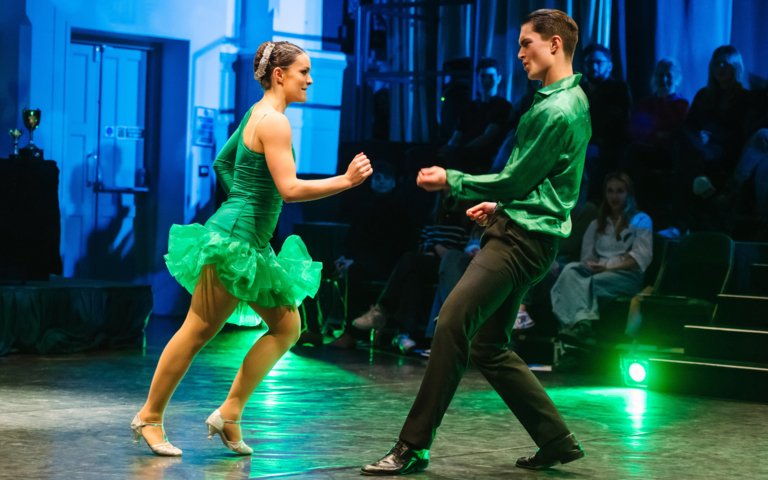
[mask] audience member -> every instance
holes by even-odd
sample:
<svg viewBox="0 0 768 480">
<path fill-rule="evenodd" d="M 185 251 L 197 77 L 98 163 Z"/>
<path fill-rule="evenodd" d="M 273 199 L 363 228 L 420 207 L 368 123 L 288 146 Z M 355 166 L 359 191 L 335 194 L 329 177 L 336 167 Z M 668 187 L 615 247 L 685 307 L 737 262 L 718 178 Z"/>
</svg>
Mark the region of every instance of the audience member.
<svg viewBox="0 0 768 480">
<path fill-rule="evenodd" d="M 549 272 L 540 282 L 534 285 L 523 298 L 515 325 L 518 331 L 536 327 L 537 333 L 543 335 L 552 335 L 557 333 L 559 329 L 559 321 L 553 316 L 550 292 L 554 284 L 566 265 L 581 258 L 581 248 L 584 234 L 592 222 L 598 215 L 598 206 L 586 199 L 587 195 L 586 189 L 582 188 L 577 204 L 571 212 L 572 231 L 570 236 L 561 240 L 558 255 L 553 263 Z M 585 182 L 581 181 L 583 187 Z"/>
<path fill-rule="evenodd" d="M 347 332 L 350 337 L 362 338 L 361 332 L 366 332 L 372 329 L 381 330 L 386 326 L 396 330 L 396 335 L 393 342 L 403 353 L 416 346 L 415 337 L 422 336 L 427 328 L 426 313 L 433 286 L 436 282 L 441 258 L 453 250 L 461 250 L 466 245 L 470 225 L 463 208 L 452 208 L 440 197 L 435 223 L 422 228 L 418 250 L 404 253 L 399 259 L 392 270 L 385 285 L 376 302 L 367 312 L 352 321 L 352 331 Z M 348 346 L 352 343 L 346 337 L 334 343 L 338 346 Z"/>
<path fill-rule="evenodd" d="M 565 343 L 588 344 L 592 342 L 592 322 L 599 320 L 598 300 L 622 295 L 633 295 L 642 289 L 643 273 L 652 261 L 652 223 L 649 216 L 637 210 L 632 180 L 625 173 L 614 173 L 607 176 L 604 183 L 604 199 L 597 219 L 590 224 L 583 237 L 580 262 L 572 262 L 565 267 L 551 290 L 553 310 L 562 327 L 561 338 Z"/>
<path fill-rule="evenodd" d="M 625 82 L 611 78 L 613 67 L 610 50 L 600 44 L 592 44 L 584 49 L 583 75 L 581 85 L 589 100 L 592 125 L 592 135 L 586 157 L 585 168 L 589 190 L 588 199 L 597 202 L 601 199 L 600 181 L 606 174 L 617 169 L 622 161 L 626 144 L 626 129 L 631 103 L 629 88 Z"/>
<path fill-rule="evenodd" d="M 362 198 L 350 195 L 347 208 L 352 209 L 349 234 L 344 248 L 345 256 L 353 262 L 349 269 L 350 286 L 362 282 L 387 278 L 393 266 L 403 253 L 414 248 L 417 243 L 419 229 L 421 225 L 420 213 L 410 203 L 408 193 L 410 185 L 398 185 L 394 168 L 387 162 L 373 162 L 374 172 L 368 185 L 369 189 L 361 188 Z"/>
<path fill-rule="evenodd" d="M 508 130 L 501 143 L 492 163 L 489 173 L 498 173 L 506 166 L 516 141 L 516 132 L 520 121 L 523 115 L 529 110 L 533 103 L 535 94 L 541 87 L 541 82 L 534 80 L 527 81 L 527 90 L 512 108 L 510 117 L 508 121 Z"/>
<path fill-rule="evenodd" d="M 512 108 L 510 101 L 497 94 L 502 75 L 497 60 L 490 58 L 483 58 L 478 61 L 475 70 L 477 96 L 459 116 L 454 132 L 446 144 L 438 154 L 440 163 L 448 167 L 476 173 L 483 173 L 488 171 L 495 155 L 499 149 L 509 128 L 508 122 L 511 116 Z"/>
<path fill-rule="evenodd" d="M 743 195 L 749 193 L 753 204 L 752 210 L 760 219 L 763 223 L 768 222 L 768 128 L 762 128 L 754 133 L 747 141 L 743 149 L 733 174 L 729 192 L 732 196 Z M 747 191 L 747 182 L 752 182 L 752 189 Z"/>
<path fill-rule="evenodd" d="M 751 109 L 751 97 L 745 86 L 745 73 L 741 53 L 730 44 L 716 48 L 709 63 L 709 74 L 707 86 L 698 91 L 692 103 L 686 121 L 685 147 L 680 156 L 679 178 L 688 194 L 685 209 L 690 212 L 688 222 L 689 229 L 727 231 L 729 213 L 717 193 L 722 193 L 733 173 L 743 146 L 748 136 L 749 123 L 752 118 Z"/>
<path fill-rule="evenodd" d="M 743 148 L 729 183 L 726 187 L 726 205 L 728 210 L 755 215 L 760 225 L 756 227 L 757 233 L 749 238 L 768 241 L 768 90 L 751 92 L 754 120 L 748 123 L 748 132 L 751 132 Z"/>
<path fill-rule="evenodd" d="M 678 95 L 677 91 L 682 81 L 682 73 L 677 63 L 671 59 L 662 59 L 657 62 L 651 78 L 652 96 L 638 100 L 632 111 L 629 123 L 629 146 L 626 169 L 636 183 L 639 203 L 652 215 L 658 228 L 678 227 L 680 214 L 676 209 L 678 202 L 670 201 L 678 197 L 679 186 L 675 180 L 676 159 L 679 153 L 679 140 L 688 110 L 689 102 Z"/>
<path fill-rule="evenodd" d="M 643 161 L 649 164 L 653 168 L 670 168 L 671 143 L 680 131 L 685 121 L 689 105 L 688 101 L 678 95 L 677 91 L 682 82 L 682 73 L 678 64 L 673 59 L 662 59 L 657 62 L 651 78 L 651 85 L 652 95 L 639 100 L 632 109 L 629 125 L 629 139 L 632 144 L 643 149 L 640 153 L 644 154 Z M 658 153 L 662 153 L 662 157 L 658 158 Z"/>
<path fill-rule="evenodd" d="M 480 250 L 481 244 L 481 238 L 484 228 L 474 224 L 470 232 L 468 240 L 463 250 L 453 249 L 445 252 L 441 257 L 438 272 L 438 279 L 426 330 L 425 337 L 432 338 L 436 327 L 437 320 L 437 316 L 443 303 L 465 271 L 475 254 Z"/>
</svg>

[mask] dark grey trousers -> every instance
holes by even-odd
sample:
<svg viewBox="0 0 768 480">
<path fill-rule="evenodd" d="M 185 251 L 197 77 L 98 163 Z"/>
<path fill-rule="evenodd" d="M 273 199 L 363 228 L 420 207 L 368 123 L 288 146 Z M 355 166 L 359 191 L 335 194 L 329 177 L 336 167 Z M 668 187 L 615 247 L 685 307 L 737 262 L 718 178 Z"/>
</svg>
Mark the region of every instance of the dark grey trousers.
<svg viewBox="0 0 768 480">
<path fill-rule="evenodd" d="M 482 239 L 482 247 L 440 310 L 437 327 L 427 368 L 418 394 L 400 434 L 400 439 L 415 449 L 429 448 L 439 425 L 470 360 L 481 372 L 516 416 L 539 447 L 568 434 L 568 428 L 544 388 L 518 355 L 508 349 L 513 326 L 521 299 L 530 287 L 543 277 L 550 267 L 557 253 L 559 242 L 556 236 L 527 232 L 505 215 L 496 215 Z"/>
</svg>

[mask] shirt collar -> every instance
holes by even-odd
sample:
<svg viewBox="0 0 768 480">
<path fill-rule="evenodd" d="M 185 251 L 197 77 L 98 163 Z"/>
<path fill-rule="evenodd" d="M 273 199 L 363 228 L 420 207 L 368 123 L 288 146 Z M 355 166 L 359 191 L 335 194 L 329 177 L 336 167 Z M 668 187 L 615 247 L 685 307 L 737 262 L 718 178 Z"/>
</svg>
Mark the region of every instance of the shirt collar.
<svg viewBox="0 0 768 480">
<path fill-rule="evenodd" d="M 554 93 L 559 91 L 564 90 L 578 86 L 582 76 L 582 74 L 578 73 L 566 77 L 538 90 L 536 93 L 541 95 L 548 96 Z"/>
</svg>

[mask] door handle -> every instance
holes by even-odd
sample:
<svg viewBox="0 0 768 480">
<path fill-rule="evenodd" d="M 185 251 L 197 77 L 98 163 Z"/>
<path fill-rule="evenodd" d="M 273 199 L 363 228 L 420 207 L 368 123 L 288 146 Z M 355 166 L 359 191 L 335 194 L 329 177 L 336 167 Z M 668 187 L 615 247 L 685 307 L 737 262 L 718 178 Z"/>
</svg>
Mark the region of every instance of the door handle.
<svg viewBox="0 0 768 480">
<path fill-rule="evenodd" d="M 98 154 L 94 152 L 92 152 L 86 155 L 86 187 L 92 187 L 95 192 L 100 190 L 102 188 L 103 184 L 101 169 Z M 91 159 L 95 160 L 95 170 L 93 180 L 91 176 Z"/>
</svg>

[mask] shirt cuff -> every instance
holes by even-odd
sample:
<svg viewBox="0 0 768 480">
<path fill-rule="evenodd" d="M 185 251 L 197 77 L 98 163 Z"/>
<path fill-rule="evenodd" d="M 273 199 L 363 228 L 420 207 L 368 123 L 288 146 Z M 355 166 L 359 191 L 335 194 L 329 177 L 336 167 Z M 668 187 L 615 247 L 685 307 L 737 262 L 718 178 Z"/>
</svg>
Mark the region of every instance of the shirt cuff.
<svg viewBox="0 0 768 480">
<path fill-rule="evenodd" d="M 461 172 L 456 170 L 451 170 L 449 168 L 446 172 L 446 181 L 450 189 L 451 196 L 456 197 L 461 196 L 463 189 L 462 181 L 465 174 Z"/>
</svg>

